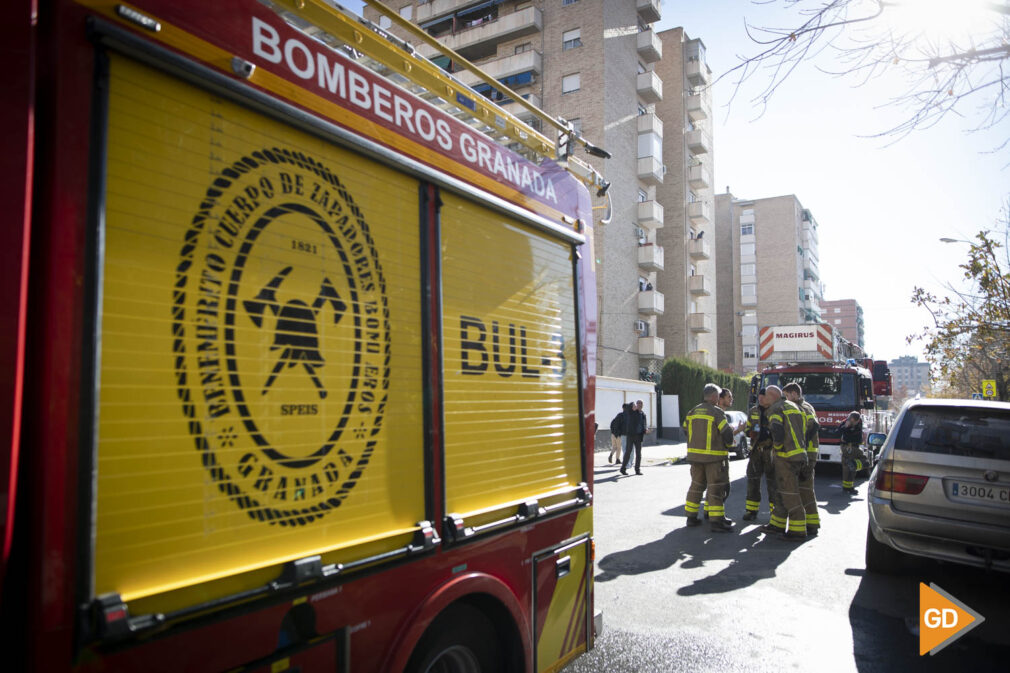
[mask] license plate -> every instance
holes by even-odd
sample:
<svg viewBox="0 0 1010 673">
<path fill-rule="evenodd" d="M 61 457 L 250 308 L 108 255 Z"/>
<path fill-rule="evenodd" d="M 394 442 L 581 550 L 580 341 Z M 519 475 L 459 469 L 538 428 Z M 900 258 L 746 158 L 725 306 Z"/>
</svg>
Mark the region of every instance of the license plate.
<svg viewBox="0 0 1010 673">
<path fill-rule="evenodd" d="M 971 483 L 955 481 L 951 483 L 951 492 L 952 496 L 962 499 L 1010 505 L 1010 486 L 999 486 L 980 483 Z"/>
</svg>

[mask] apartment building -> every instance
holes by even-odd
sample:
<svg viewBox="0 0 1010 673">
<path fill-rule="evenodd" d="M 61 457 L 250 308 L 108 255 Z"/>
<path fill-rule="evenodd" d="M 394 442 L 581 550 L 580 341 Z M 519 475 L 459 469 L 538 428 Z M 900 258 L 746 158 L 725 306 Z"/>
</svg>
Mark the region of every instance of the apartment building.
<svg viewBox="0 0 1010 673">
<path fill-rule="evenodd" d="M 741 373 L 757 369 L 759 328 L 763 326 L 820 323 L 823 292 L 819 271 L 817 221 L 793 194 L 753 200 L 737 199 L 728 191 L 715 196 L 716 231 L 721 251 L 719 275 L 722 299 L 717 311 L 719 346 L 718 366 Z"/>
<path fill-rule="evenodd" d="M 892 377 L 892 388 L 895 394 L 900 394 L 903 389 L 911 396 L 924 391 L 930 386 L 930 367 L 928 363 L 918 361 L 916 356 L 903 356 L 890 361 L 889 366 Z"/>
<path fill-rule="evenodd" d="M 606 162 L 580 154 L 600 168 L 611 184 L 612 219 L 594 230 L 599 302 L 598 375 L 628 379 L 651 378 L 659 373 L 665 357 L 684 354 L 714 367 L 716 354 L 715 320 L 714 234 L 703 234 L 712 225 L 710 93 L 702 89 L 711 79 L 702 42 L 677 29 L 658 35 L 652 25 L 660 19 L 661 0 L 506 0 L 500 1 L 442 0 L 401 2 L 399 13 L 512 89 L 516 94 L 569 121 L 590 140 L 613 154 Z M 462 72 L 458 77 L 523 120 L 530 120 L 522 108 L 503 93 Z M 366 6 L 365 16 L 410 42 L 414 41 Z M 455 70 L 446 58 L 435 58 L 446 70 Z M 431 48 L 419 47 L 421 54 L 433 56 Z"/>
<path fill-rule="evenodd" d="M 700 364 L 716 368 L 718 355 L 716 311 L 717 282 L 712 180 L 714 151 L 711 121 L 711 91 L 705 87 L 711 83 L 711 72 L 706 63 L 704 43 L 687 35 L 682 27 L 660 32 L 664 57 L 656 65 L 656 71 L 663 82 L 666 94 L 655 106 L 656 113 L 665 123 L 668 130 L 663 145 L 664 180 L 656 186 L 656 200 L 664 210 L 664 227 L 657 232 L 657 241 L 666 254 L 666 269 L 659 276 L 657 287 L 666 298 L 666 310 L 657 320 L 659 333 L 665 340 L 668 355 L 686 356 Z"/>
<path fill-rule="evenodd" d="M 825 300 L 820 302 L 822 322 L 832 326 L 836 334 L 840 334 L 846 339 L 865 349 L 865 333 L 863 309 L 855 299 Z"/>
</svg>

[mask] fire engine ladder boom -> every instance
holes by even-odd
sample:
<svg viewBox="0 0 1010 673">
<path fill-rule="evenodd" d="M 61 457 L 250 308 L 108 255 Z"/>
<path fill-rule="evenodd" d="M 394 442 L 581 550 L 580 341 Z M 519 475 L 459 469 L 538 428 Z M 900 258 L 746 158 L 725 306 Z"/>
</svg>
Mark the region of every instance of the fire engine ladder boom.
<svg viewBox="0 0 1010 673">
<path fill-rule="evenodd" d="M 538 165 L 544 159 L 553 159 L 588 186 L 595 187 L 599 197 L 605 194 L 610 185 L 590 163 L 571 155 L 574 146 L 579 143 L 593 156 L 609 159 L 610 154 L 585 140 L 568 121 L 550 116 L 437 40 L 384 4 L 375 0 L 365 0 L 397 25 L 529 111 L 546 127 L 557 129 L 559 139 L 554 142 L 420 54 L 410 45 L 339 5 L 325 0 L 260 0 L 295 28 L 332 48 L 343 48 L 356 62 L 389 79 L 495 141 L 509 146 Z"/>
</svg>

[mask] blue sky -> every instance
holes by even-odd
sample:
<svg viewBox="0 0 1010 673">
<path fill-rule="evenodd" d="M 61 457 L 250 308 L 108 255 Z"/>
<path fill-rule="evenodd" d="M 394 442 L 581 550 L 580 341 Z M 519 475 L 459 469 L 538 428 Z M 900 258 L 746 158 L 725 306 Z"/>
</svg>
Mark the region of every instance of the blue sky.
<svg viewBox="0 0 1010 673">
<path fill-rule="evenodd" d="M 921 343 L 906 344 L 905 338 L 931 324 L 929 314 L 909 302 L 914 286 L 942 293 L 944 283 L 962 286 L 962 273 L 956 266 L 966 258 L 967 245 L 940 243 L 939 237 L 972 238 L 977 231 L 994 227 L 1010 192 L 1010 150 L 991 153 L 1004 139 L 996 132 L 966 134 L 967 123 L 953 116 L 930 130 L 918 131 L 901 140 L 869 137 L 902 120 L 902 112 L 885 104 L 900 91 L 901 81 L 888 76 L 859 87 L 854 80 L 819 73 L 814 63 L 804 63 L 781 85 L 762 115 L 750 102 L 767 82 L 760 74 L 743 87 L 728 110 L 725 106 L 732 92 L 732 80 L 723 80 L 714 87 L 714 177 L 716 194 L 729 188 L 737 198 L 760 198 L 794 193 L 819 223 L 821 275 L 828 299 L 855 298 L 864 308 L 867 350 L 876 358 L 890 360 L 905 354 L 922 357 Z M 744 31 L 744 20 L 761 25 L 783 25 L 779 6 L 756 5 L 747 0 L 663 0 L 659 31 L 683 25 L 690 37 L 703 39 L 712 72 L 718 76 L 737 63 L 737 56 L 755 52 Z M 820 61 L 825 67 L 837 66 L 822 54 Z M 360 11 L 361 2 L 344 2 L 346 6 Z M 795 9 L 786 19 L 795 22 Z"/>
</svg>

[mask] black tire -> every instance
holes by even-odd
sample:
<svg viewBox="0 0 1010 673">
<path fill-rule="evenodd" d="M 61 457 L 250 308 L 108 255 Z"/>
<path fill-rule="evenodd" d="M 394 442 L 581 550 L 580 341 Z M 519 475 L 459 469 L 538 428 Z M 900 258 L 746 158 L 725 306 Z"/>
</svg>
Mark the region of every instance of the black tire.
<svg viewBox="0 0 1010 673">
<path fill-rule="evenodd" d="M 899 571 L 904 563 L 904 555 L 891 547 L 876 540 L 868 524 L 865 551 L 865 565 L 867 571 L 880 574 L 893 574 Z"/>
<path fill-rule="evenodd" d="M 742 459 L 749 457 L 749 446 L 748 439 L 742 436 L 736 450 L 736 454 L 737 458 Z"/>
<path fill-rule="evenodd" d="M 466 603 L 456 603 L 448 608 L 432 622 L 416 646 L 405 669 L 409 673 L 502 673 L 504 659 L 500 640 L 490 619 L 478 609 Z"/>
</svg>

